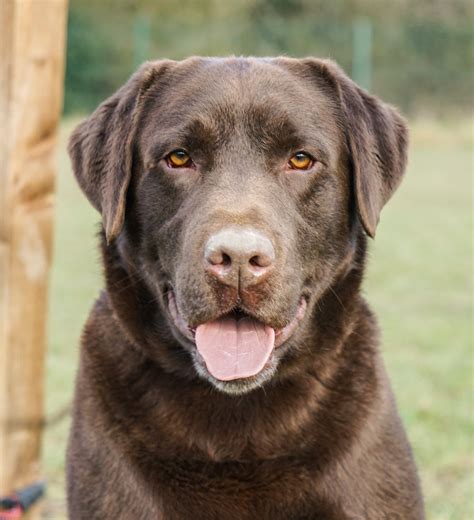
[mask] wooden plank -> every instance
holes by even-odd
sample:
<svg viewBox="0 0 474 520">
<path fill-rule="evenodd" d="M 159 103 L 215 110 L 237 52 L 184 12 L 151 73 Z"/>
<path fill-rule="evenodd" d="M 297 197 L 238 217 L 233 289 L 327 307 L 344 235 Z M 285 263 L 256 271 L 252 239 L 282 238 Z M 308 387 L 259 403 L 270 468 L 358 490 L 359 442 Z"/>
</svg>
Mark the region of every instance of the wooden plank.
<svg viewBox="0 0 474 520">
<path fill-rule="evenodd" d="M 0 0 L 0 7 L 0 472 L 0 495 L 31 482 L 39 477 L 39 464 L 43 410 L 43 384 L 48 278 L 52 246 L 55 165 L 55 149 L 58 123 L 62 104 L 67 0 Z"/>
</svg>

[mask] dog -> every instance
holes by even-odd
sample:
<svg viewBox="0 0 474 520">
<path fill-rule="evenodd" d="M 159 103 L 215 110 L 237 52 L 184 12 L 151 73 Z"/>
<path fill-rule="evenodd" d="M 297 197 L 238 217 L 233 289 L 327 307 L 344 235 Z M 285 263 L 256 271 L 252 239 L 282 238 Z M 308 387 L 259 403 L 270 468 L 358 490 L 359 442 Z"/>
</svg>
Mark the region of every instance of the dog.
<svg viewBox="0 0 474 520">
<path fill-rule="evenodd" d="M 379 334 L 375 317 L 361 295 L 368 237 L 374 237 L 380 212 L 401 181 L 406 165 L 408 140 L 406 123 L 396 110 L 358 87 L 336 64 L 328 60 L 280 58 L 193 58 L 178 62 L 167 60 L 146 63 L 71 134 L 69 148 L 74 174 L 87 199 L 102 215 L 100 239 L 106 287 L 95 303 L 83 333 L 67 459 L 68 504 L 70 519 L 262 520 L 423 520 L 423 501 L 416 469 L 378 348 Z"/>
</svg>

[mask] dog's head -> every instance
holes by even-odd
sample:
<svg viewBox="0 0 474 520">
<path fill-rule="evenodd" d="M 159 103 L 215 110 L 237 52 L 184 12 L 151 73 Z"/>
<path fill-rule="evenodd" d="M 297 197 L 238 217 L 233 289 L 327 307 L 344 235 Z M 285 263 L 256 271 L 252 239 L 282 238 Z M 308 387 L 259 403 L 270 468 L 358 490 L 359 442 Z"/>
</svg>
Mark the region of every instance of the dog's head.
<svg viewBox="0 0 474 520">
<path fill-rule="evenodd" d="M 248 391 L 273 377 L 286 354 L 304 341 L 314 306 L 331 285 L 350 269 L 357 237 L 364 231 L 373 238 L 381 209 L 401 181 L 406 161 L 407 135 L 405 124 L 397 112 L 360 89 L 332 62 L 313 59 L 191 59 L 180 62 L 148 62 L 114 95 L 74 132 L 69 148 L 78 182 L 94 207 L 101 212 L 107 242 L 117 250 L 125 265 L 145 282 L 175 340 L 173 348 L 187 352 L 197 374 L 228 393 Z"/>
</svg>

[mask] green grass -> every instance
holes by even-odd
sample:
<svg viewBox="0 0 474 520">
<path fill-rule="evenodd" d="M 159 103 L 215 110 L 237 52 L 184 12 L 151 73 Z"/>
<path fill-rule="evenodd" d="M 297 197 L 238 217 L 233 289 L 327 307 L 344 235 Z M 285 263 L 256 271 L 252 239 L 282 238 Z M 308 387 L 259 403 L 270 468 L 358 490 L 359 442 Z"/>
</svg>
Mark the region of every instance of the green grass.
<svg viewBox="0 0 474 520">
<path fill-rule="evenodd" d="M 92 208 L 75 183 L 66 150 L 67 137 L 77 121 L 67 121 L 62 124 L 59 146 L 54 258 L 51 277 L 47 366 L 46 396 L 47 413 L 51 415 L 67 406 L 71 402 L 77 365 L 81 330 L 86 319 L 91 305 L 102 286 L 100 261 L 95 236 L 98 230 L 99 216 Z M 43 448 L 44 471 L 48 484 L 48 499 L 45 509 L 45 518 L 57 520 L 65 518 L 64 459 L 70 420 L 66 419 L 46 430 Z"/>
<path fill-rule="evenodd" d="M 383 332 L 383 351 L 402 415 L 417 459 L 426 499 L 428 518 L 434 520 L 467 520 L 474 518 L 473 437 L 472 268 L 472 120 L 460 125 L 420 122 L 414 126 L 409 168 L 405 181 L 383 212 L 376 239 L 371 248 L 371 257 L 365 287 L 367 298 L 378 315 Z M 90 307 L 101 286 L 100 267 L 95 238 L 98 217 L 75 185 L 65 150 L 65 142 L 74 122 L 66 121 L 62 127 L 60 146 L 55 253 L 52 277 L 47 368 L 47 409 L 50 415 L 71 401 L 77 361 L 80 332 Z M 46 430 L 43 450 L 44 472 L 50 486 L 45 517 L 57 520 L 65 518 L 64 486 L 64 457 L 69 421 L 64 421 Z"/>
</svg>

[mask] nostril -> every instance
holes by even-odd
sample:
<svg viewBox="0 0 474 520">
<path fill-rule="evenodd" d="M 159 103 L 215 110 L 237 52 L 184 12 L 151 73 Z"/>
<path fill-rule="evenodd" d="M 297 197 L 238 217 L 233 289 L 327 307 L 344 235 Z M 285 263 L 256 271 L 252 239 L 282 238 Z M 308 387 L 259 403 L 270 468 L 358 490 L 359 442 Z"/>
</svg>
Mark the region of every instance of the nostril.
<svg viewBox="0 0 474 520">
<path fill-rule="evenodd" d="M 250 266 L 251 265 L 255 267 L 259 267 L 261 266 L 260 264 L 259 257 L 260 256 L 256 255 L 249 259 Z"/>
<path fill-rule="evenodd" d="M 210 250 L 206 252 L 206 259 L 208 263 L 214 266 L 223 267 L 227 268 L 231 266 L 232 262 L 231 256 L 221 250 Z"/>
<path fill-rule="evenodd" d="M 265 268 L 270 266 L 273 262 L 272 258 L 268 255 L 262 254 L 258 254 L 250 258 L 249 262 L 250 266 L 251 266 L 255 268 Z"/>
<path fill-rule="evenodd" d="M 226 253 L 222 253 L 222 259 L 220 263 L 221 265 L 225 267 L 229 267 L 232 263 L 231 257 L 227 254 Z"/>
</svg>

